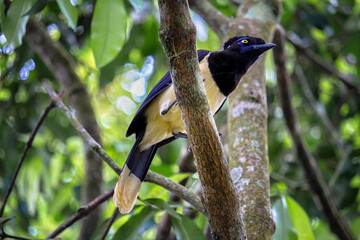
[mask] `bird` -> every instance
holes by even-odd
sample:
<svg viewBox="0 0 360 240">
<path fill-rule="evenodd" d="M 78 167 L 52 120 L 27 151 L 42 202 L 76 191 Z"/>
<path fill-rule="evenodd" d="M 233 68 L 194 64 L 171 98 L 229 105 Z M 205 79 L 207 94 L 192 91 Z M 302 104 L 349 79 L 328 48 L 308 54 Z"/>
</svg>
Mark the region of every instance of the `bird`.
<svg viewBox="0 0 360 240">
<path fill-rule="evenodd" d="M 132 210 L 137 198 L 141 185 L 145 178 L 153 158 L 158 148 L 167 144 L 178 138 L 185 138 L 187 137 L 185 128 L 181 119 L 179 108 L 174 91 L 170 73 L 168 71 L 153 88 L 141 104 L 127 130 L 126 138 L 135 133 L 136 139 L 124 165 L 115 187 L 113 198 L 114 205 L 118 208 L 121 214 L 127 214 Z M 205 87 L 206 93 L 212 114 L 214 115 L 218 112 L 225 102 L 228 96 L 234 91 L 241 79 L 247 71 L 262 54 L 276 45 L 273 43 L 267 43 L 261 38 L 246 36 L 237 36 L 229 39 L 223 44 L 223 49 L 219 51 L 199 50 L 197 52 L 201 76 Z"/>
</svg>

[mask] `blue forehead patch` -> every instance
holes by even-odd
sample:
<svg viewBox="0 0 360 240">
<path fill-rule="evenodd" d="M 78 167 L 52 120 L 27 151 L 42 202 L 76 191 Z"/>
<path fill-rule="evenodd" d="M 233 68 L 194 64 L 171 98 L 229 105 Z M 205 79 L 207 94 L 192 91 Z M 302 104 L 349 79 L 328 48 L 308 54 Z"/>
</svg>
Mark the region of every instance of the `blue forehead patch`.
<svg viewBox="0 0 360 240">
<path fill-rule="evenodd" d="M 236 41 L 237 44 L 242 45 L 244 44 L 240 43 L 240 41 L 241 41 L 248 38 L 249 37 L 243 37 L 241 38 L 240 38 L 237 40 Z M 227 48 L 228 48 L 231 46 L 229 45 Z"/>
<path fill-rule="evenodd" d="M 239 41 L 249 38 L 247 37 L 241 37 L 243 38 L 239 38 L 236 42 L 241 42 Z"/>
</svg>

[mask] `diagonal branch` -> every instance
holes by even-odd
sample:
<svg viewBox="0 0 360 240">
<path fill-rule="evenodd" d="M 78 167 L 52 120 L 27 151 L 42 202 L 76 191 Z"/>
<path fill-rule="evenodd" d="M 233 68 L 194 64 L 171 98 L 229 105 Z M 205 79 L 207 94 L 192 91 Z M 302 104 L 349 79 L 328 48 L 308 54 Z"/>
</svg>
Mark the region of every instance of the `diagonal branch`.
<svg viewBox="0 0 360 240">
<path fill-rule="evenodd" d="M 303 69 L 298 65 L 296 65 L 295 68 L 295 74 L 296 78 L 299 82 L 303 92 L 305 96 L 313 109 L 317 114 L 321 120 L 321 122 L 325 127 L 328 131 L 329 133 L 332 137 L 334 142 L 338 145 L 342 147 L 344 146 L 344 143 L 341 138 L 340 134 L 327 116 L 325 111 L 324 111 L 322 106 L 317 102 L 314 96 L 311 91 L 304 73 Z"/>
<path fill-rule="evenodd" d="M 321 122 L 325 127 L 330 135 L 332 136 L 332 140 L 336 145 L 340 154 L 340 160 L 331 179 L 329 183 L 330 189 L 336 181 L 340 173 L 348 158 L 349 153 L 346 149 L 345 143 L 341 138 L 340 134 L 327 116 L 324 110 L 316 100 L 309 87 L 308 82 L 303 71 L 299 65 L 295 67 L 295 73 L 296 77 L 299 81 L 302 89 L 310 104 L 317 114 L 321 120 Z"/>
<path fill-rule="evenodd" d="M 336 68 L 332 65 L 330 63 L 326 62 L 310 50 L 304 47 L 304 45 L 297 39 L 292 38 L 290 37 L 286 37 L 287 41 L 289 41 L 294 46 L 297 51 L 303 55 L 314 64 L 327 74 L 332 75 L 339 79 L 346 87 L 358 97 L 360 97 L 360 86 L 356 85 L 355 81 L 354 83 L 355 78 L 354 76 L 345 74 L 341 72 Z"/>
<path fill-rule="evenodd" d="M 103 149 L 90 135 L 79 122 L 70 110 L 64 104 L 61 99 L 52 89 L 47 83 L 43 83 L 44 88 L 45 88 L 49 95 L 56 105 L 59 110 L 63 112 L 73 126 L 78 132 L 83 139 L 95 153 L 96 153 L 118 174 L 120 174 L 121 168 Z M 203 207 L 199 196 L 189 190 L 183 186 L 161 175 L 150 170 L 147 175 L 145 180 L 156 184 L 163 187 L 171 192 L 175 194 L 180 198 L 183 199 L 192 205 L 199 211 L 205 214 L 205 211 Z"/>
<path fill-rule="evenodd" d="M 179 165 L 179 173 L 195 173 L 196 171 L 196 166 L 195 166 L 192 153 L 188 151 L 183 148 L 182 155 Z M 170 238 L 171 228 L 171 219 L 170 215 L 166 212 L 165 212 L 158 226 L 157 225 L 157 230 L 156 239 L 159 240 L 168 239 Z M 171 194 L 169 198 L 170 203 L 171 202 L 179 202 L 179 198 L 174 194 Z M 190 178 L 186 178 L 180 182 L 181 185 L 185 186 L 189 179 Z"/>
<path fill-rule="evenodd" d="M 278 82 L 278 88 L 282 107 L 287 128 L 291 135 L 298 158 L 302 165 L 306 177 L 310 187 L 319 203 L 322 211 L 328 222 L 332 231 L 341 239 L 346 240 L 353 240 L 355 239 L 351 232 L 346 220 L 338 208 L 327 186 L 323 181 L 320 170 L 314 158 L 308 150 L 302 138 L 301 132 L 297 120 L 295 110 L 291 101 L 290 78 L 285 67 L 286 57 L 284 44 L 285 40 L 285 34 L 282 28 L 278 27 L 274 37 L 274 42 L 278 45 L 274 50 L 274 58 Z"/>
<path fill-rule="evenodd" d="M 69 104 L 74 108 L 77 118 L 84 127 L 97 142 L 101 144 L 100 130 L 97 123 L 94 110 L 92 105 L 90 96 L 85 86 L 81 81 L 76 71 L 76 63 L 68 51 L 58 42 L 51 39 L 45 26 L 34 18 L 29 18 L 26 28 L 26 33 L 24 37 L 30 46 L 38 55 L 60 84 L 69 100 Z M 103 177 L 102 171 L 103 167 L 103 163 L 99 157 L 84 143 L 85 163 L 85 176 L 82 200 L 83 204 L 87 203 L 92 199 L 101 194 L 102 191 Z M 79 240 L 89 239 L 98 225 L 101 215 L 101 209 L 98 208 L 87 218 L 83 221 L 80 229 Z"/>
<path fill-rule="evenodd" d="M 66 229 L 79 220 L 83 218 L 89 214 L 96 208 L 104 202 L 108 200 L 108 199 L 112 197 L 114 191 L 115 190 L 111 189 L 93 200 L 87 205 L 78 209 L 77 213 L 73 215 L 56 229 L 56 230 L 49 235 L 48 235 L 46 239 L 53 238 L 54 238 L 64 231 Z"/>
<path fill-rule="evenodd" d="M 116 219 L 117 215 L 119 212 L 120 211 L 116 208 L 115 208 L 111 217 L 108 221 L 106 226 L 104 232 L 102 233 L 101 240 L 105 240 L 106 237 L 112 225 Z"/>
<path fill-rule="evenodd" d="M 8 199 L 14 186 L 17 177 L 23 163 L 28 152 L 32 145 L 34 139 L 40 127 L 44 121 L 51 109 L 55 107 L 55 105 L 53 101 L 51 101 L 42 114 L 33 131 L 30 136 L 28 141 L 25 146 L 25 148 L 23 152 L 19 162 L 10 183 L 9 188 L 4 198 L 0 211 L 0 217 L 2 217 L 4 212 L 5 207 Z"/>
<path fill-rule="evenodd" d="M 225 16 L 217 9 L 207 0 L 189 0 L 189 5 L 193 11 L 195 11 L 200 17 L 204 19 L 213 31 L 217 34 L 220 39 L 223 39 L 226 35 L 227 37 L 227 31 L 225 25 L 227 25 L 230 21 L 230 19 Z"/>
</svg>

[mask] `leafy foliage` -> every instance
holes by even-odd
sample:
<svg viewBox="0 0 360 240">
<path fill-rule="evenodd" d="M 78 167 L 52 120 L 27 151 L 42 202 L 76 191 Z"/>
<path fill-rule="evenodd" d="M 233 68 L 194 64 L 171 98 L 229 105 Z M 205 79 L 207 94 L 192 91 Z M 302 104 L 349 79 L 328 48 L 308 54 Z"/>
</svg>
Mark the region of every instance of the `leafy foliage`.
<svg viewBox="0 0 360 240">
<path fill-rule="evenodd" d="M 59 85 L 52 74 L 30 46 L 23 39 L 29 17 L 33 17 L 45 24 L 52 39 L 62 46 L 76 61 L 74 68 L 91 95 L 97 118 L 102 133 L 103 145 L 108 154 L 122 166 L 132 145 L 134 139 L 124 137 L 128 125 L 145 94 L 161 77 L 167 70 L 165 57 L 157 35 L 159 25 L 157 5 L 151 0 L 99 0 L 94 7 L 91 0 L 68 1 L 28 0 L 12 0 L 9 9 L 1 0 L 0 72 L 0 195 L 2 200 L 8 189 L 12 175 L 30 134 L 43 110 L 50 101 L 40 83 L 47 80 L 59 90 Z M 359 99 L 336 78 L 323 72 L 314 64 L 296 51 L 292 44 L 287 42 L 288 68 L 293 80 L 292 94 L 305 142 L 317 160 L 324 176 L 356 236 L 360 237 L 359 227 L 360 179 L 359 163 L 360 149 L 360 128 Z M 84 187 L 84 154 L 81 140 L 63 115 L 58 110 L 52 110 L 38 134 L 17 179 L 15 190 L 11 195 L 0 223 L 6 233 L 31 238 L 44 238 L 78 210 L 82 206 L 81 193 Z M 268 53 L 267 60 L 267 92 L 269 116 L 268 129 L 271 181 L 272 212 L 278 227 L 273 239 L 335 239 L 320 211 L 316 206 L 293 150 L 291 140 L 283 121 L 283 114 L 277 97 L 274 66 Z M 358 26 L 360 9 L 359 1 L 303 1 L 289 0 L 283 2 L 283 14 L 281 22 L 290 38 L 301 42 L 309 50 L 344 74 L 352 74 L 356 85 L 360 87 L 360 51 Z M 144 183 L 139 196 L 145 201 L 138 201 L 135 209 L 131 215 L 117 217 L 106 239 L 155 239 L 156 228 L 165 212 L 170 213 L 174 233 L 179 239 L 202 239 L 207 221 L 202 214 L 195 216 L 194 222 L 184 215 L 189 207 L 183 202 L 173 204 L 168 202 L 169 192 L 154 184 Z M 198 185 L 197 174 L 177 175 L 181 149 L 187 147 L 186 141 L 177 141 L 159 151 L 150 168 L 179 182 L 190 175 L 187 186 L 194 191 Z M 216 50 L 222 45 L 211 29 L 194 14 L 194 21 L 198 29 L 198 48 Z M 212 0 L 211 3 L 227 16 L 236 16 L 236 1 Z M 104 167 L 105 189 L 113 187 L 118 177 L 110 168 Z M 61 234 L 62 239 L 72 239 L 79 234 L 79 226 L 73 225 Z M 111 217 L 114 207 L 110 200 L 103 205 L 102 222 Z M 318 115 L 317 111 L 326 115 L 335 130 L 335 135 Z M 305 78 L 313 100 L 306 93 L 306 86 L 299 80 Z M 9 216 L 17 216 L 9 222 Z M 226 117 L 218 116 L 220 120 Z"/>
</svg>

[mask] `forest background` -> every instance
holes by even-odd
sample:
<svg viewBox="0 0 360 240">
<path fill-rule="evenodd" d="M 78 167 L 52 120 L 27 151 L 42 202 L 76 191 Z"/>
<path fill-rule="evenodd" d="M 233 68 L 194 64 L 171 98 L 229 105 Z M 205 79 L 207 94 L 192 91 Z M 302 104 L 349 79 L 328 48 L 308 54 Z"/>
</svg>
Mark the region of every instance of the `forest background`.
<svg viewBox="0 0 360 240">
<path fill-rule="evenodd" d="M 111 191 L 117 180 L 116 171 L 102 162 L 102 158 L 91 149 L 92 145 L 79 135 L 66 114 L 56 108 L 44 86 L 44 81 L 56 92 L 62 92 L 64 104 L 117 164 L 122 166 L 135 138 L 124 138 L 127 127 L 146 94 L 168 70 L 167 60 L 158 35 L 160 20 L 157 1 L 143 0 L 70 0 L 5 0 L 0 3 L 1 21 L 0 56 L 0 197 L 2 205 L 0 216 L 0 238 L 15 236 L 29 239 L 59 236 L 63 239 L 118 239 L 167 239 L 175 235 L 179 239 L 204 239 L 209 236 L 207 217 L 195 206 L 172 196 L 169 191 L 156 184 L 145 182 L 142 187 L 139 200 L 131 215 L 117 216 L 111 199 Z M 197 30 L 197 48 L 215 51 L 220 49 L 228 34 L 234 30 L 224 30 L 218 23 L 242 19 L 264 22 L 265 28 L 255 31 L 237 29 L 236 34 L 248 35 L 256 33 L 270 42 L 274 42 L 279 46 L 265 55 L 266 94 L 259 97 L 267 102 L 264 126 L 266 149 L 264 166 L 269 163 L 271 213 L 276 226 L 273 239 L 340 239 L 342 231 L 350 239 L 360 239 L 360 173 L 359 169 L 360 143 L 360 63 L 360 0 L 301 1 L 291 0 L 280 2 L 255 1 L 203 0 L 190 2 L 191 16 Z M 176 182 L 180 182 L 193 192 L 200 192 L 199 177 L 195 171 L 192 154 L 187 151 L 189 144 L 184 140 L 177 140 L 158 152 L 150 169 Z M 215 118 L 219 131 L 223 133 L 222 142 L 229 159 L 235 158 L 239 144 L 231 134 L 237 134 L 246 139 L 249 135 L 231 131 L 234 100 L 224 106 Z M 332 215 L 327 213 L 325 200 L 321 200 L 321 190 L 327 196 Z M 13 185 L 12 180 L 21 159 L 23 163 Z M 247 83 L 245 79 L 238 89 L 243 92 Z M 61 224 L 72 220 L 72 224 L 61 229 Z M 239 188 L 248 186 L 244 180 Z M 39 124 L 39 132 L 33 134 Z M 6 197 L 11 186 L 12 192 Z"/>
</svg>

